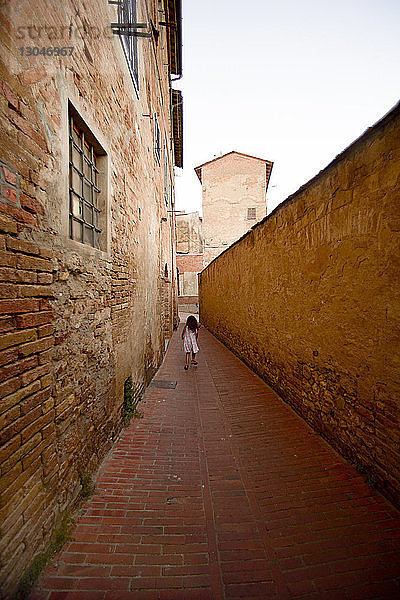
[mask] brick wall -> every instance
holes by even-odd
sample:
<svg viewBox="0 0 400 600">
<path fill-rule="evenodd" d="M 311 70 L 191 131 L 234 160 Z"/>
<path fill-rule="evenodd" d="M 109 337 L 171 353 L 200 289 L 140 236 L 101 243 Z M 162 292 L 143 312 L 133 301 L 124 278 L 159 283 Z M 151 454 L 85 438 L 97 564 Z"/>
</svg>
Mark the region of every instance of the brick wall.
<svg viewBox="0 0 400 600">
<path fill-rule="evenodd" d="M 400 504 L 400 372 L 399 299 L 400 203 L 400 105 L 356 141 L 311 181 L 290 197 L 263 221 L 208 266 L 200 275 L 200 320 L 267 382 L 298 412 L 337 449 L 357 465 L 395 503 Z"/>
<path fill-rule="evenodd" d="M 197 255 L 190 254 L 186 255 L 178 254 L 176 258 L 177 262 L 177 266 L 180 273 L 190 272 L 194 272 L 196 273 L 201 271 L 203 267 L 203 254 L 195 254 Z"/>
<path fill-rule="evenodd" d="M 191 305 L 196 305 L 198 302 L 198 296 L 183 296 L 179 297 L 179 304 L 180 306 Z"/>
<path fill-rule="evenodd" d="M 154 150 L 154 114 L 158 115 L 162 149 L 166 144 L 169 185 L 173 191 L 173 156 L 170 131 L 170 90 L 166 30 L 161 26 L 159 39 L 138 39 L 139 71 L 139 91 L 135 90 L 120 40 L 109 32 L 109 24 L 116 21 L 116 7 L 103 2 L 66 1 L 60 4 L 24 0 L 3 5 L 0 25 L 3 45 L 0 92 L 0 327 L 0 452 L 1 590 L 4 598 L 12 598 L 20 577 L 37 553 L 44 549 L 61 513 L 73 507 L 81 488 L 81 477 L 93 474 L 123 426 L 124 383 L 130 376 L 138 396 L 160 363 L 177 317 L 174 280 L 165 277 L 165 263 L 171 276 L 176 268 L 171 246 L 171 224 L 172 196 L 167 207 L 164 192 L 164 160 L 158 162 Z M 101 251 L 69 238 L 69 162 L 68 113 L 71 104 L 104 150 L 101 169 L 103 234 Z M 73 46 L 72 56 L 21 56 L 20 46 Z M 138 1 L 138 20 L 147 21 L 147 6 L 156 28 L 164 16 L 157 1 Z M 90 26 L 108 35 L 92 35 Z M 28 27 L 34 27 L 35 41 L 29 37 Z M 67 36 L 72 23 L 73 40 Z"/>
<path fill-rule="evenodd" d="M 202 186 L 202 207 L 203 211 L 202 230 L 204 242 L 204 264 L 207 264 L 238 239 L 267 214 L 267 205 L 266 192 L 272 165 L 267 161 L 235 152 L 231 152 L 207 163 L 195 169 L 200 179 Z M 255 220 L 248 220 L 248 208 L 255 209 Z"/>
</svg>

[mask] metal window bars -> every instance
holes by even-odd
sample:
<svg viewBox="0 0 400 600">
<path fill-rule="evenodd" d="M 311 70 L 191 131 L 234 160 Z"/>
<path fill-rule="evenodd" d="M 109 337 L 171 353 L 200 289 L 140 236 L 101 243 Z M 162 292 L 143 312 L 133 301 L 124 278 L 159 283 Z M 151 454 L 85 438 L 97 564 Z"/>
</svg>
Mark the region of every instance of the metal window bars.
<svg viewBox="0 0 400 600">
<path fill-rule="evenodd" d="M 149 30 L 149 25 L 146 23 L 137 23 L 137 0 L 119 0 L 117 1 L 109 0 L 109 4 L 114 4 L 118 6 L 118 22 L 111 23 L 111 27 L 112 33 L 120 36 L 121 41 L 130 72 L 137 89 L 139 88 L 138 56 L 137 37 L 143 37 L 150 38 L 152 34 Z"/>
<path fill-rule="evenodd" d="M 169 187 L 168 183 L 169 181 L 168 162 L 167 147 L 165 141 L 164 142 L 164 200 L 167 207 L 168 207 L 169 201 Z"/>
<path fill-rule="evenodd" d="M 99 249 L 99 235 L 102 231 L 99 227 L 99 216 L 101 211 L 98 207 L 98 195 L 101 191 L 97 185 L 99 172 L 96 165 L 97 158 L 93 146 L 85 140 L 84 131 L 76 125 L 72 116 L 70 116 L 69 147 L 69 215 L 70 238 Z"/>
<path fill-rule="evenodd" d="M 158 121 L 157 115 L 155 112 L 154 117 L 154 149 L 157 161 L 160 166 L 161 164 L 161 133 Z"/>
</svg>

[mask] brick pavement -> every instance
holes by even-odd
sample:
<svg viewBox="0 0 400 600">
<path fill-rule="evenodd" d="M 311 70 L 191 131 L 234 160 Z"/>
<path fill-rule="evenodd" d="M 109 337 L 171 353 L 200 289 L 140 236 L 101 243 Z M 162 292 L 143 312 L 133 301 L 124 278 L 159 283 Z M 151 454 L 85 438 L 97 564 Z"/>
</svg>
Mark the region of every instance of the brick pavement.
<svg viewBox="0 0 400 600">
<path fill-rule="evenodd" d="M 272 599 L 371 600 L 400 598 L 400 513 L 365 483 L 361 475 L 322 440 L 278 396 L 203 328 L 200 333 L 199 367 L 183 371 L 184 357 L 178 335 L 174 334 L 164 363 L 154 379 L 178 382 L 176 389 L 147 388 L 144 404 L 144 417 L 133 421 L 104 462 L 98 476 L 96 493 L 87 501 L 77 518 L 73 538 L 45 573 L 31 600 L 172 600 Z"/>
</svg>

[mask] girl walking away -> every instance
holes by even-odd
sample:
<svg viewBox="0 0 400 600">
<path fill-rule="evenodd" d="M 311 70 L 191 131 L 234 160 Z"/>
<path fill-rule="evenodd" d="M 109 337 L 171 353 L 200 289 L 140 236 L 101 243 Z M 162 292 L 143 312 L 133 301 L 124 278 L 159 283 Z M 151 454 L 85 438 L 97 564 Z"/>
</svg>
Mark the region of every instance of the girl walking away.
<svg viewBox="0 0 400 600">
<path fill-rule="evenodd" d="M 188 371 L 190 358 L 190 354 L 192 354 L 192 365 L 197 365 L 196 354 L 199 350 L 197 342 L 199 326 L 198 322 L 194 316 L 190 315 L 187 320 L 182 333 L 183 344 L 183 348 L 186 353 L 186 359 L 184 369 Z"/>
</svg>

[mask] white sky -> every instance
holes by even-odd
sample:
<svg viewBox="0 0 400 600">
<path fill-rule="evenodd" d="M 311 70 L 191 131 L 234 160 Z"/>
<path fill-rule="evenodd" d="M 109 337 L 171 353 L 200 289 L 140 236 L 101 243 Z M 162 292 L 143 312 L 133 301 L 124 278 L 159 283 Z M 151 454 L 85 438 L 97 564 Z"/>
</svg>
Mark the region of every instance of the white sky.
<svg viewBox="0 0 400 600">
<path fill-rule="evenodd" d="M 177 209 L 189 211 L 201 210 L 201 186 L 193 168 L 223 153 L 235 150 L 273 161 L 274 165 L 267 196 L 268 213 L 330 162 L 338 154 L 397 103 L 400 93 L 400 0 L 392 0 L 230 0 L 183 0 L 183 78 L 173 86 L 184 91 L 184 170 L 176 169 Z"/>
</svg>

